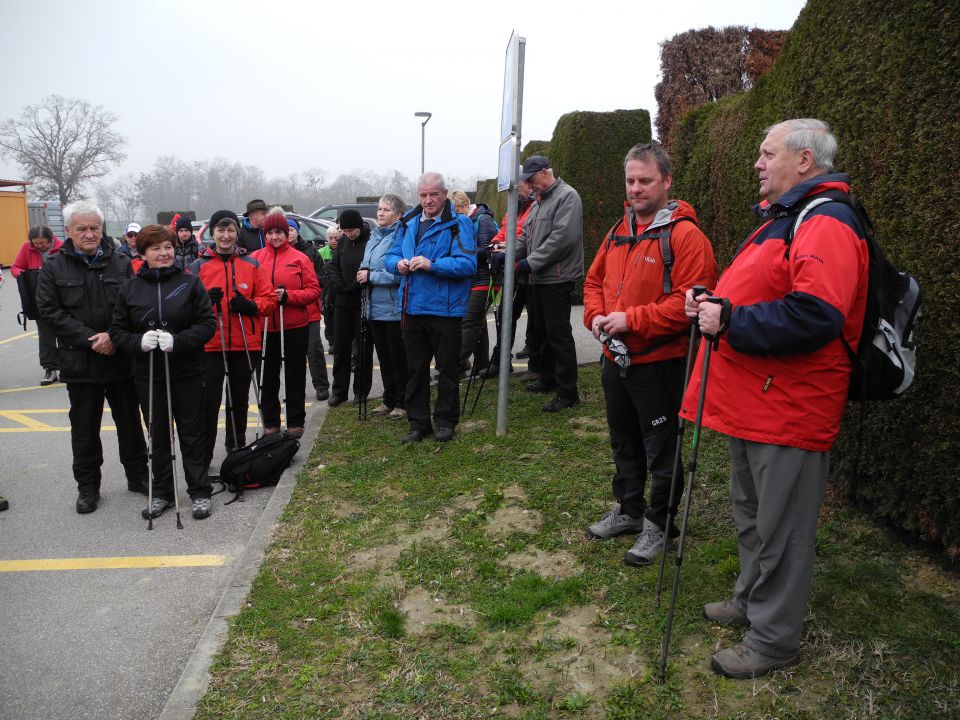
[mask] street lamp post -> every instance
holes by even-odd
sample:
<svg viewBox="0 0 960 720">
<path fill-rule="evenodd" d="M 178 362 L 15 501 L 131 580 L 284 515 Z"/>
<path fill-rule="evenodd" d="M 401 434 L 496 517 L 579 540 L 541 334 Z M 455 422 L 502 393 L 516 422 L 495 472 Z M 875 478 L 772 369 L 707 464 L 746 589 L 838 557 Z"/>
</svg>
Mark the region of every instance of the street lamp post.
<svg viewBox="0 0 960 720">
<path fill-rule="evenodd" d="M 425 173 L 425 126 L 433 114 L 429 112 L 416 112 L 413 114 L 417 117 L 421 117 L 425 118 L 422 123 L 421 144 L 421 174 Z"/>
</svg>

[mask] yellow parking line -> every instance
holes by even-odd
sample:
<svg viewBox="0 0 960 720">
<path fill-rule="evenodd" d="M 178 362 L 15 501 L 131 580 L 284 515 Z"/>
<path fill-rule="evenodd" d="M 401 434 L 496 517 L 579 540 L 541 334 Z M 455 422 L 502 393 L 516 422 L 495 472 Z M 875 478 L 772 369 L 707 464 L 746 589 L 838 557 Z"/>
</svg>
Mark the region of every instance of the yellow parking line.
<svg viewBox="0 0 960 720">
<path fill-rule="evenodd" d="M 224 555 L 181 555 L 179 556 L 140 556 L 118 557 L 46 559 L 0 561 L 0 572 L 51 571 L 108 569 L 135 569 L 222 566 L 228 557 Z"/>
<path fill-rule="evenodd" d="M 42 390 L 55 389 L 58 385 L 58 383 L 56 383 L 46 386 L 34 386 L 15 388 L 4 389 L 0 389 L 0 394 L 38 390 Z"/>
<path fill-rule="evenodd" d="M 26 333 L 25 333 L 8 338 L 0 341 L 0 345 L 1 345 L 18 340 L 29 337 L 35 337 L 38 333 L 35 331 L 31 331 Z"/>
</svg>

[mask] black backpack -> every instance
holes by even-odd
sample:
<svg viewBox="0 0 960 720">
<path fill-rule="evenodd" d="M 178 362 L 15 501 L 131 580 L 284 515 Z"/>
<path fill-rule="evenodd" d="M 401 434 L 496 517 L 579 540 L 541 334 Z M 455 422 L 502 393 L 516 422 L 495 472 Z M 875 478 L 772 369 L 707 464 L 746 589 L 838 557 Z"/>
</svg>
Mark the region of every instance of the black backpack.
<svg viewBox="0 0 960 720">
<path fill-rule="evenodd" d="M 852 400 L 878 400 L 898 397 L 912 384 L 916 362 L 916 344 L 914 333 L 921 311 L 921 289 L 915 277 L 898 269 L 888 261 L 877 238 L 872 224 L 866 211 L 856 198 L 845 192 L 837 190 L 829 190 L 810 197 L 798 208 L 790 209 L 798 215 L 785 238 L 786 255 L 797 230 L 809 212 L 816 207 L 826 202 L 840 202 L 852 208 L 860 225 L 868 247 L 869 261 L 867 301 L 859 347 L 856 352 L 841 338 L 850 358 L 853 369 L 848 396 Z"/>
<path fill-rule="evenodd" d="M 221 464 L 219 479 L 232 491 L 252 489 L 277 485 L 282 474 L 290 465 L 300 446 L 299 441 L 282 432 L 262 436 L 246 446 L 230 452 Z"/>
</svg>

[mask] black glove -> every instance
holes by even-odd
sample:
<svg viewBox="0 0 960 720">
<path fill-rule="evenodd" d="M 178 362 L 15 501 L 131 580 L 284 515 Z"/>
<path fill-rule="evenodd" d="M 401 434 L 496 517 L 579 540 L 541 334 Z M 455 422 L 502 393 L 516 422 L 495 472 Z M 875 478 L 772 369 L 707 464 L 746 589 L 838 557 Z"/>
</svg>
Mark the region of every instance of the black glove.
<svg viewBox="0 0 960 720">
<path fill-rule="evenodd" d="M 515 273 L 519 276 L 521 276 L 529 274 L 531 270 L 530 266 L 526 258 L 524 258 L 517 262 L 515 266 Z"/>
<path fill-rule="evenodd" d="M 284 305 L 287 303 L 288 299 L 288 294 L 286 290 L 282 288 L 282 292 L 279 298 L 279 305 Z"/>
<path fill-rule="evenodd" d="M 258 307 L 255 302 L 237 293 L 231 300 L 229 304 L 230 310 L 241 315 L 250 316 L 255 316 L 258 312 Z"/>
<path fill-rule="evenodd" d="M 502 271 L 504 267 L 505 263 L 505 253 L 499 252 L 501 253 L 492 253 L 490 261 L 490 266 L 491 270 L 498 271 Z"/>
<path fill-rule="evenodd" d="M 214 287 L 207 290 L 212 304 L 215 305 L 219 305 L 222 300 L 224 296 L 223 290 L 219 287 Z"/>
</svg>

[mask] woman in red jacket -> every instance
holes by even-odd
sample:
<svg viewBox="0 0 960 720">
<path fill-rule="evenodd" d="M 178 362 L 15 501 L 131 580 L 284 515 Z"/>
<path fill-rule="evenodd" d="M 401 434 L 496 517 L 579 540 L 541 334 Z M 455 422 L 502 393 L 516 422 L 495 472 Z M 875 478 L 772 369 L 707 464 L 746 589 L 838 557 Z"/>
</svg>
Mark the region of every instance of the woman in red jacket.
<svg viewBox="0 0 960 720">
<path fill-rule="evenodd" d="M 190 266 L 190 272 L 199 276 L 209 293 L 218 323 L 217 332 L 205 346 L 205 379 L 206 383 L 204 429 L 208 463 L 212 458 L 216 444 L 217 428 L 225 376 L 224 349 L 226 353 L 226 368 L 229 372 L 229 389 L 233 412 L 226 414 L 225 443 L 228 452 L 246 445 L 246 430 L 252 365 L 255 373 L 260 364 L 261 338 L 263 318 L 273 312 L 276 306 L 276 298 L 267 272 L 256 260 L 245 255 L 238 243 L 240 221 L 236 214 L 228 210 L 220 210 L 212 214 L 209 224 L 215 245 L 204 250 Z M 223 333 L 219 330 L 222 317 Z M 251 357 L 248 365 L 247 348 Z"/>
<path fill-rule="evenodd" d="M 281 316 L 282 320 L 287 432 L 294 437 L 302 437 L 305 418 L 306 357 L 309 337 L 310 306 L 315 305 L 320 296 L 319 282 L 312 263 L 305 255 L 294 248 L 288 241 L 289 227 L 284 213 L 276 208 L 264 220 L 262 229 L 267 245 L 251 255 L 265 268 L 273 286 L 279 307 L 268 319 L 267 340 L 263 358 L 262 409 L 267 433 L 280 432 L 280 403 L 279 399 L 281 352 Z"/>
<path fill-rule="evenodd" d="M 57 239 L 49 227 L 41 225 L 30 228 L 27 241 L 21 247 L 11 267 L 12 276 L 17 279 L 20 291 L 24 314 L 27 318 L 35 320 L 38 334 L 40 363 L 44 370 L 44 375 L 40 383 L 44 387 L 58 381 L 59 362 L 56 337 L 51 327 L 41 319 L 36 311 L 36 296 L 37 278 L 41 265 L 46 257 L 59 251 L 64 241 Z"/>
</svg>

